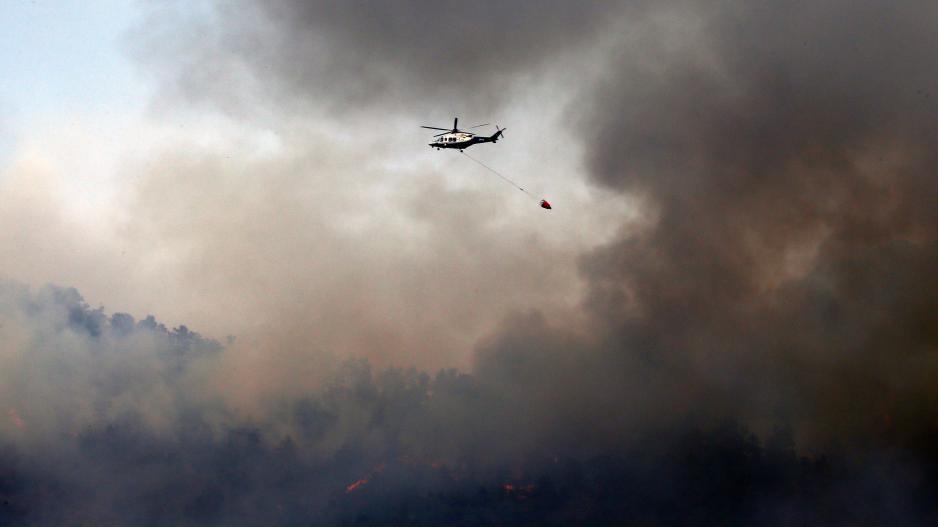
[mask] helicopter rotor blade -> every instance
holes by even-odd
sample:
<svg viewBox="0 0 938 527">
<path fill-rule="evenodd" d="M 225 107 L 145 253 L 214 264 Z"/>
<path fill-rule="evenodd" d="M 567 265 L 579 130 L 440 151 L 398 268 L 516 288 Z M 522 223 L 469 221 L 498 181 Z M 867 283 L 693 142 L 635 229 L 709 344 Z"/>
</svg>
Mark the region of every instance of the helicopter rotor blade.
<svg viewBox="0 0 938 527">
<path fill-rule="evenodd" d="M 480 127 L 487 126 L 490 124 L 488 123 L 484 123 L 486 124 L 482 124 L 469 127 L 468 129 L 476 128 Z"/>
<path fill-rule="evenodd" d="M 453 131 L 459 130 L 458 129 L 458 125 L 457 127 L 458 121 L 458 117 L 455 117 L 454 120 Z"/>
<path fill-rule="evenodd" d="M 437 130 L 441 130 L 448 131 L 448 129 L 436 127 L 426 126 L 420 126 L 423 128 Z"/>
</svg>

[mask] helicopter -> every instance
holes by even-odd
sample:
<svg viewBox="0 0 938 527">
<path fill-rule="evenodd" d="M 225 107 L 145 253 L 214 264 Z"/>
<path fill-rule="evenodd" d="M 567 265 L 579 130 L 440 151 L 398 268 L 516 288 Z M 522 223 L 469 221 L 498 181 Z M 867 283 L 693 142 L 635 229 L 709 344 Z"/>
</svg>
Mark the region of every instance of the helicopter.
<svg viewBox="0 0 938 527">
<path fill-rule="evenodd" d="M 522 192 L 537 200 L 536 196 L 507 177 L 480 161 L 465 153 L 464 149 L 474 145 L 488 142 L 495 143 L 502 137 L 505 129 L 496 125 L 496 132 L 490 136 L 482 136 L 469 132 L 458 130 L 458 116 L 454 121 L 452 129 L 427 126 L 420 126 L 423 128 L 443 131 L 433 136 L 435 140 L 427 145 L 437 149 L 457 149 L 465 156 L 496 175 Z M 544 209 L 551 210 L 553 206 L 545 199 L 539 199 L 539 206 Z M 489 125 L 483 124 L 470 127 L 470 129 Z"/>
<path fill-rule="evenodd" d="M 441 130 L 444 132 L 433 136 L 435 140 L 427 145 L 437 149 L 457 149 L 461 152 L 466 148 L 478 144 L 491 142 L 496 143 L 503 134 L 505 128 L 499 128 L 496 124 L 496 132 L 490 136 L 482 136 L 469 132 L 459 130 L 457 126 L 458 122 L 458 117 L 454 119 L 454 124 L 452 129 L 427 126 L 420 126 L 423 128 L 435 130 Z M 477 128 L 489 125 L 488 124 L 477 125 L 469 128 Z"/>
</svg>

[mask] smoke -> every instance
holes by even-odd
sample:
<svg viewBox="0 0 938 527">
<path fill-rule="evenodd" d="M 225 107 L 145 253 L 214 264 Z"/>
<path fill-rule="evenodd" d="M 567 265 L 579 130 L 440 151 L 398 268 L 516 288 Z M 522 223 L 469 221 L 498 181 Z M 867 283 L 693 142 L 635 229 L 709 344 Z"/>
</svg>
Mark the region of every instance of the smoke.
<svg viewBox="0 0 938 527">
<path fill-rule="evenodd" d="M 928 93 L 934 82 L 934 58 L 926 51 L 937 42 L 929 28 L 938 12 L 930 6 L 888 6 L 873 2 L 814 5 L 785 1 L 769 8 L 728 3 L 701 11 L 688 41 L 668 37 L 686 26 L 664 21 L 650 37 L 641 33 L 615 53 L 609 75 L 593 90 L 593 107 L 582 118 L 591 148 L 586 154 L 593 178 L 608 188 L 643 196 L 648 223 L 584 259 L 582 268 L 592 287 L 586 306 L 606 326 L 625 354 L 643 351 L 732 415 L 758 420 L 786 419 L 798 423 L 803 434 L 839 441 L 921 441 L 933 432 L 934 415 L 917 413 L 936 393 L 921 373 L 934 370 L 935 289 L 928 270 L 938 258 L 938 216 L 933 205 L 938 189 L 933 173 L 936 104 Z M 642 60 L 651 48 L 657 61 Z"/>
<path fill-rule="evenodd" d="M 366 361 L 352 360 L 330 373 L 319 387 L 297 395 L 288 392 L 259 401 L 264 412 L 248 411 L 229 400 L 217 380 L 225 374 L 220 357 L 230 351 L 182 326 L 170 330 L 149 316 L 136 323 L 131 315 L 89 308 L 75 290 L 49 287 L 34 291 L 5 282 L 0 299 L 6 365 L 1 401 L 10 419 L 0 424 L 0 518 L 11 524 L 99 523 L 172 524 L 413 523 L 520 521 L 619 523 L 638 519 L 652 523 L 678 523 L 691 519 L 706 524 L 762 522 L 771 524 L 879 521 L 913 525 L 932 509 L 933 482 L 923 481 L 917 458 L 898 453 L 864 456 L 862 464 L 838 450 L 830 458 L 797 455 L 790 429 L 778 428 L 763 442 L 734 422 L 635 429 L 625 438 L 617 421 L 597 428 L 599 414 L 614 415 L 609 409 L 577 416 L 569 410 L 596 403 L 596 391 L 577 397 L 559 382 L 592 369 L 561 361 L 576 339 L 545 349 L 544 361 L 556 367 L 554 378 L 531 378 L 532 368 L 520 362 L 498 371 L 481 369 L 473 375 L 445 369 L 432 376 L 410 368 L 373 371 Z M 567 397 L 569 406 L 542 407 L 562 398 L 539 392 L 544 382 Z"/>
<path fill-rule="evenodd" d="M 363 110 L 373 120 L 384 120 L 396 113 L 425 114 L 444 104 L 445 116 L 457 111 L 489 115 L 515 90 L 529 91 L 538 78 L 559 65 L 578 60 L 574 54 L 580 44 L 588 43 L 624 10 L 621 2 L 580 2 L 575 5 L 553 0 L 535 5 L 522 1 L 435 5 L 415 0 L 402 3 L 322 2 L 287 1 L 274 4 L 241 0 L 196 9 L 172 4 L 152 10 L 144 39 L 136 42 L 137 55 L 156 73 L 166 79 L 164 95 L 240 113 L 257 113 L 246 104 L 274 107 L 276 116 L 286 108 L 317 112 L 324 106 L 347 120 Z"/>
<path fill-rule="evenodd" d="M 154 162 L 148 158 L 132 163 L 126 170 L 136 176 L 127 187 L 133 213 L 121 230 L 127 251 L 143 262 L 137 280 L 163 284 L 168 274 L 173 282 L 161 290 L 162 303 L 190 324 L 212 335 L 234 335 L 238 349 L 264 348 L 281 363 L 273 378 L 331 357 L 364 356 L 381 365 L 466 366 L 474 341 L 507 312 L 534 303 L 553 313 L 573 303 L 579 291 L 576 275 L 577 244 L 567 245 L 535 222 L 532 205 L 516 207 L 516 201 L 487 201 L 506 189 L 483 180 L 468 188 L 450 188 L 427 163 L 391 171 L 384 166 L 380 142 L 345 147 L 332 143 L 327 135 L 299 131 L 279 143 L 275 152 L 252 160 L 190 143 L 177 144 Z M 378 162 L 361 163 L 362 150 L 378 152 Z M 297 379 L 286 382 L 293 387 L 314 384 Z"/>
<path fill-rule="evenodd" d="M 2 288 L 4 359 L 0 496 L 5 517 L 20 522 L 420 524 L 857 524 L 920 524 L 935 518 L 938 337 L 938 290 L 932 277 L 938 261 L 938 179 L 934 178 L 936 8 L 921 2 L 793 2 L 749 3 L 483 4 L 442 10 L 419 4 L 231 3 L 197 14 L 157 10 L 134 51 L 164 84 L 157 107 L 183 101 L 220 108 L 226 117 L 262 129 L 264 140 L 217 147 L 191 141 L 129 163 L 133 215 L 123 231 L 142 261 L 173 261 L 171 301 L 212 325 L 229 313 L 241 336 L 223 347 L 193 333 L 90 308 L 73 290 Z M 623 196 L 638 209 L 620 211 L 614 240 L 589 232 L 590 222 L 565 227 L 553 242 L 500 200 L 485 215 L 470 206 L 487 193 L 448 185 L 429 161 L 398 162 L 401 139 L 361 127 L 350 139 L 332 131 L 338 113 L 361 125 L 380 107 L 395 129 L 419 106 L 520 109 L 532 78 L 545 79 L 537 100 L 563 104 L 576 129 L 535 149 L 573 141 L 600 200 Z M 476 343 L 471 372 L 437 368 L 455 361 L 437 358 Z M 574 260 L 586 289 L 579 306 L 569 307 L 580 286 L 564 267 Z M 61 506 L 38 513 L 53 495 Z M 565 247 L 579 231 L 589 240 Z"/>
<path fill-rule="evenodd" d="M 590 287 L 583 306 L 590 316 L 585 327 L 555 327 L 534 317 L 513 319 L 482 348 L 475 371 L 518 398 L 525 421 L 543 432 L 532 444 L 593 444 L 604 450 L 633 441 L 636 434 L 732 418 L 764 437 L 778 426 L 791 426 L 796 442 L 804 451 L 843 456 L 852 463 L 877 465 L 870 457 L 901 455 L 908 460 L 913 479 L 934 480 L 936 423 L 936 309 L 933 273 L 938 254 L 933 114 L 937 109 L 927 87 L 934 85 L 934 9 L 888 6 L 878 3 L 807 5 L 784 2 L 770 8 L 730 2 L 706 9 L 661 10 L 631 29 L 610 55 L 610 66 L 597 84 L 584 89 L 583 105 L 577 106 L 591 178 L 608 189 L 638 197 L 642 207 L 639 219 L 625 225 L 619 239 L 582 257 L 581 270 Z"/>
<path fill-rule="evenodd" d="M 1 427 L 7 437 L 15 439 L 25 447 L 47 447 L 59 437 L 73 434 L 87 423 L 122 419 L 126 415 L 133 415 L 157 431 L 177 418 L 177 412 L 185 406 L 208 407 L 210 403 L 197 397 L 190 384 L 204 382 L 203 370 L 221 351 L 221 345 L 201 337 L 184 326 L 168 329 L 150 316 L 138 321 L 126 313 L 105 314 L 102 309 L 91 309 L 74 289 L 46 287 L 35 293 L 20 285 L 4 281 L 0 285 L 0 327 L 5 342 L 2 399 L 5 417 Z"/>
</svg>

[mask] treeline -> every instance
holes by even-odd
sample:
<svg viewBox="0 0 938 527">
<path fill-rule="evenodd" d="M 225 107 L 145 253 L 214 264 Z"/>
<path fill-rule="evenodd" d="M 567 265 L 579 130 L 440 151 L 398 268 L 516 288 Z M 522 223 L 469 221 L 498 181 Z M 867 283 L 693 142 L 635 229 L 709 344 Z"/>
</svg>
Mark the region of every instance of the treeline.
<svg viewBox="0 0 938 527">
<path fill-rule="evenodd" d="M 186 380 L 191 365 L 223 355 L 224 347 L 181 326 L 170 330 L 151 317 L 139 320 L 89 307 L 73 289 L 47 288 L 34 293 L 8 284 L 0 287 L 0 333 L 15 325 L 20 344 L 2 375 L 4 414 L 0 426 L 0 525 L 835 525 L 922 525 L 938 521 L 938 469 L 927 450 L 877 449 L 832 446 L 821 453 L 798 452 L 792 431 L 782 423 L 762 441 L 736 420 L 663 421 L 660 427 L 601 422 L 612 410 L 594 406 L 590 420 L 544 402 L 578 396 L 571 390 L 546 399 L 522 380 L 513 389 L 504 376 L 444 370 L 432 375 L 412 368 L 374 371 L 367 361 L 349 360 L 321 385 L 299 396 L 259 402 L 260 411 L 249 416 L 211 396 L 201 384 Z M 512 367 L 506 359 L 497 371 Z"/>
</svg>

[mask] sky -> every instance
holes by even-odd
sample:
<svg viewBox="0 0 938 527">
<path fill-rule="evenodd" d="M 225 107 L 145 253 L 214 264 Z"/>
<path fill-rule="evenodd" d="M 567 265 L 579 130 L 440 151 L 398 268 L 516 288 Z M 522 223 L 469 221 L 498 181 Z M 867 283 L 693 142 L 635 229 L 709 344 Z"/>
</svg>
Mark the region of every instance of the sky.
<svg viewBox="0 0 938 527">
<path fill-rule="evenodd" d="M 3 13 L 18 30 L 6 35 L 5 69 L 20 72 L 0 93 L 11 117 L 5 120 L 3 180 L 8 201 L 39 200 L 10 221 L 20 224 L 5 237 L 6 277 L 31 284 L 66 284 L 79 288 L 92 304 L 120 306 L 138 317 L 155 312 L 174 325 L 187 324 L 215 337 L 255 338 L 274 322 L 255 320 L 259 302 L 263 312 L 287 311 L 292 326 L 356 319 L 360 305 L 338 314 L 325 305 L 343 280 L 358 281 L 360 302 L 381 304 L 374 334 L 350 345 L 346 334 L 321 346 L 341 355 L 358 353 L 375 339 L 398 341 L 394 348 L 442 347 L 428 363 L 433 367 L 469 365 L 474 341 L 506 312 L 540 306 L 561 308 L 576 302 L 580 287 L 575 270 L 575 253 L 615 233 L 603 224 L 605 216 L 621 216 L 620 199 L 598 197 L 580 174 L 576 145 L 570 144 L 562 105 L 542 102 L 553 96 L 538 83 L 529 84 L 515 106 L 488 109 L 475 120 L 503 122 L 530 147 L 480 151 L 479 158 L 547 197 L 566 194 L 556 218 L 532 209 L 524 196 L 465 159 L 430 152 L 422 124 L 443 125 L 467 106 L 458 95 L 444 107 L 426 104 L 407 113 L 396 107 L 370 116 L 309 107 L 291 118 L 271 117 L 274 99 L 232 109 L 185 102 L 184 81 L 172 82 L 160 77 L 166 60 L 204 71 L 222 67 L 227 59 L 214 57 L 195 63 L 199 50 L 175 51 L 191 36 L 162 35 L 183 23 L 199 24 L 216 15 L 212 6 L 185 3 L 149 4 L 129 2 L 95 6 L 18 3 Z M 429 318 L 444 309 L 447 320 L 427 320 L 419 330 L 402 332 L 381 327 L 396 324 L 394 316 Z M 443 218 L 477 224 L 464 233 L 434 227 Z M 439 205 L 415 203 L 425 185 L 441 194 Z M 415 361 L 392 350 L 370 358 L 403 365 Z M 503 232 L 502 251 L 477 251 L 497 231 Z M 221 92 L 218 104 L 235 104 L 241 89 Z M 213 177 L 190 173 L 202 162 L 219 171 Z M 317 177 L 311 164 L 329 155 L 329 168 Z M 522 283 L 518 293 L 496 294 L 502 283 Z M 250 202 L 265 193 L 271 199 L 252 215 Z M 230 210 L 198 211 L 233 201 L 241 205 Z M 288 210 L 275 210 L 272 201 L 295 199 Z M 262 265 L 241 266 L 247 251 Z M 458 214 L 439 216 L 456 201 Z M 399 272 L 409 273 L 409 282 L 390 278 Z M 547 150 L 555 154 L 552 163 L 541 162 Z M 27 224 L 49 231 L 27 233 Z M 306 151 L 307 142 L 319 145 L 320 151 Z M 345 260 L 330 255 L 350 250 Z"/>
<path fill-rule="evenodd" d="M 455 523 L 610 524 L 920 524 L 935 515 L 938 347 L 935 270 L 938 259 L 935 98 L 938 8 L 925 1 L 624 1 L 427 3 L 205 0 L 196 2 L 9 3 L 3 7 L 0 97 L 0 335 L 6 366 L 0 376 L 0 469 L 11 473 L 0 518 L 30 522 L 219 524 L 376 523 Z M 507 127 L 504 141 L 471 147 L 468 153 L 553 204 L 552 211 L 456 152 L 432 150 L 424 126 L 447 126 L 452 119 Z M 84 495 L 85 477 L 60 468 L 82 466 L 101 490 Z M 62 504 L 37 516 L 53 490 Z"/>
<path fill-rule="evenodd" d="M 3 154 L 8 155 L 14 147 L 16 138 L 33 126 L 59 119 L 67 119 L 90 113 L 113 116 L 138 112 L 145 102 L 146 94 L 144 87 L 134 75 L 132 64 L 121 50 L 121 38 L 135 19 L 134 3 L 122 1 L 96 2 L 92 7 L 83 2 L 9 2 L 0 13 L 4 26 L 2 64 L 4 71 L 16 73 L 4 77 L 0 90 L 3 111 L 4 131 Z"/>
</svg>

